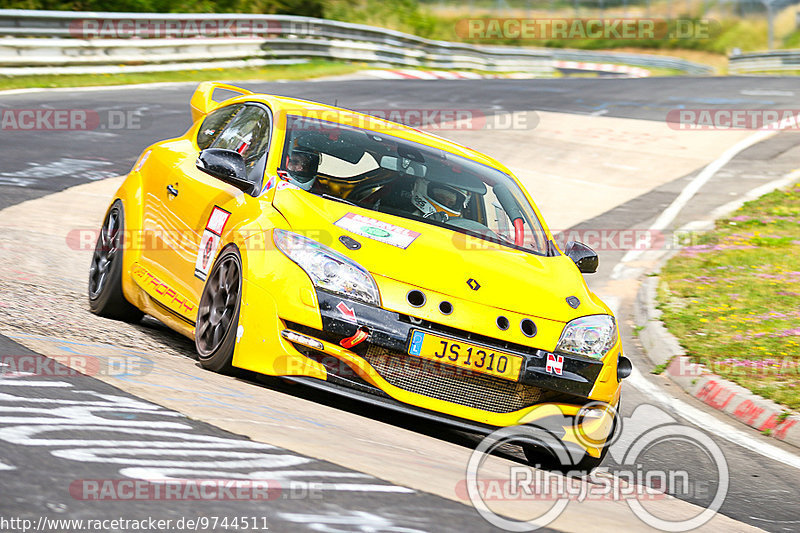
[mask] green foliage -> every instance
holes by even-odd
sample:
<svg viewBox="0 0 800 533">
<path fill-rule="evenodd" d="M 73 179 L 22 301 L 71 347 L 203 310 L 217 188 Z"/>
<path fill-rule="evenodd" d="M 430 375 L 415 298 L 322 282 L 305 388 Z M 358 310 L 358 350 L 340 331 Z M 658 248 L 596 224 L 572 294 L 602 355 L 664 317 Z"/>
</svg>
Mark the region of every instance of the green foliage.
<svg viewBox="0 0 800 533">
<path fill-rule="evenodd" d="M 217 68 L 211 69 L 145 73 L 113 74 L 98 75 L 94 74 L 0 77 L 0 90 L 9 89 L 37 87 L 49 88 L 62 87 L 97 86 L 164 82 L 179 82 L 219 80 L 233 81 L 238 80 L 293 80 L 347 74 L 358 71 L 364 65 L 326 61 L 311 61 L 303 64 L 270 66 L 258 68 L 228 69 Z"/>
<path fill-rule="evenodd" d="M 800 295 L 800 185 L 774 191 L 746 204 L 731 216 L 718 222 L 714 230 L 694 236 L 678 255 L 672 257 L 662 269 L 658 296 L 664 324 L 678 339 L 693 361 L 705 364 L 715 373 L 732 380 L 758 394 L 784 404 L 793 409 L 800 409 L 800 311 L 797 304 Z"/>
<path fill-rule="evenodd" d="M 421 8 L 417 0 L 329 0 L 325 7 L 325 17 L 331 19 L 377 26 L 405 32 L 427 38 L 451 40 L 455 39 L 454 26 L 446 19 L 436 16 Z"/>
<path fill-rule="evenodd" d="M 79 11 L 193 13 L 239 13 L 262 14 L 287 14 L 316 17 L 325 17 L 324 0 L 130 0 L 0 0 L 1 8 Z"/>
<path fill-rule="evenodd" d="M 661 374 L 665 371 L 668 366 L 669 363 L 665 363 L 657 365 L 651 370 L 651 374 L 655 374 L 657 375 Z"/>
<path fill-rule="evenodd" d="M 800 48 L 800 29 L 794 31 L 784 38 L 783 47 L 788 49 L 795 48 Z"/>
<path fill-rule="evenodd" d="M 537 40 L 505 37 L 498 35 L 469 40 L 462 30 L 467 16 L 446 16 L 435 14 L 417 0 L 0 0 L 3 8 L 11 8 L 80 11 L 140 12 L 284 14 L 318 17 L 377 26 L 405 32 L 430 39 L 471 42 L 480 44 L 589 49 L 637 48 L 642 49 L 682 49 L 727 54 L 735 48 L 745 51 L 766 49 L 766 22 L 762 19 L 729 19 L 711 22 L 706 31 L 696 31 L 686 38 L 675 37 L 676 21 L 658 22 L 656 28 L 656 37 L 649 39 L 602 38 L 598 39 L 566 38 Z M 800 47 L 800 29 L 784 38 L 784 47 Z M 700 29 L 704 24 L 700 19 L 683 19 L 682 23 Z M 559 6 L 566 7 L 568 3 L 557 2 Z M 488 14 L 476 18 L 490 18 Z"/>
</svg>

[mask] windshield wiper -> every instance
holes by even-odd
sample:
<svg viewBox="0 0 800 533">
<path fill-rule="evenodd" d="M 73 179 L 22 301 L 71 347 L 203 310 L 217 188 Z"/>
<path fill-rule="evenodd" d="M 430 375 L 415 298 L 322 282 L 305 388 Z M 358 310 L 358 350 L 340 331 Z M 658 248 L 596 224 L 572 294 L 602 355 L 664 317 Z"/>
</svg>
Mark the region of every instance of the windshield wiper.
<svg viewBox="0 0 800 533">
<path fill-rule="evenodd" d="M 327 194 L 322 194 L 321 196 L 326 199 L 336 201 L 350 205 L 358 207 L 360 207 L 359 205 L 353 202 L 346 199 Z"/>
</svg>

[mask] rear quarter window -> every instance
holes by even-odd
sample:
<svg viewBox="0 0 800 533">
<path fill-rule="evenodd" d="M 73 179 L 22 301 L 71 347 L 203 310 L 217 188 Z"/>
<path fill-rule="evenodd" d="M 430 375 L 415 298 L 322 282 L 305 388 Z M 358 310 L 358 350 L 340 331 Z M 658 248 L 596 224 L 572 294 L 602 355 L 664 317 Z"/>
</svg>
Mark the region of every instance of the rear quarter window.
<svg viewBox="0 0 800 533">
<path fill-rule="evenodd" d="M 201 150 L 208 148 L 216 139 L 219 134 L 230 122 L 242 108 L 244 104 L 235 104 L 218 109 L 210 113 L 204 120 L 197 134 L 197 144 Z"/>
</svg>

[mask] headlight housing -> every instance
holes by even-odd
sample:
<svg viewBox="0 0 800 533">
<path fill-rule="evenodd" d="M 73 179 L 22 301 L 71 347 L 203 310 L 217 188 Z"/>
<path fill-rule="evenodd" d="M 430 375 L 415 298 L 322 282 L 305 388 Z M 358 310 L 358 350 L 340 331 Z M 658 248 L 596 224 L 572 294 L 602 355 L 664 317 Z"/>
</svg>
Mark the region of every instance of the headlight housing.
<svg viewBox="0 0 800 533">
<path fill-rule="evenodd" d="M 331 292 L 339 294 L 348 298 L 365 302 L 376 306 L 380 305 L 379 293 L 375 281 L 369 272 L 356 262 L 320 243 L 299 234 L 275 228 L 273 232 L 273 240 L 277 248 L 305 271 L 316 287 Z"/>
<path fill-rule="evenodd" d="M 565 326 L 555 350 L 559 352 L 578 355 L 595 359 L 600 359 L 605 356 L 614 345 L 618 336 L 615 318 L 609 315 L 593 315 L 572 320 Z"/>
</svg>

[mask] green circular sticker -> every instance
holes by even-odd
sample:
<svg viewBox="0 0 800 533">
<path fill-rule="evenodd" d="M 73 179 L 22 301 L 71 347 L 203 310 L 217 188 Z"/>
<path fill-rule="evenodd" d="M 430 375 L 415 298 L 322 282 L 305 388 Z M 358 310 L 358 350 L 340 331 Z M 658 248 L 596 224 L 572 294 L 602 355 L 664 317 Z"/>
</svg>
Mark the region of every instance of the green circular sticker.
<svg viewBox="0 0 800 533">
<path fill-rule="evenodd" d="M 381 238 L 386 238 L 391 236 L 391 233 L 385 230 L 379 228 L 368 226 L 363 226 L 362 231 L 371 236 Z"/>
</svg>

